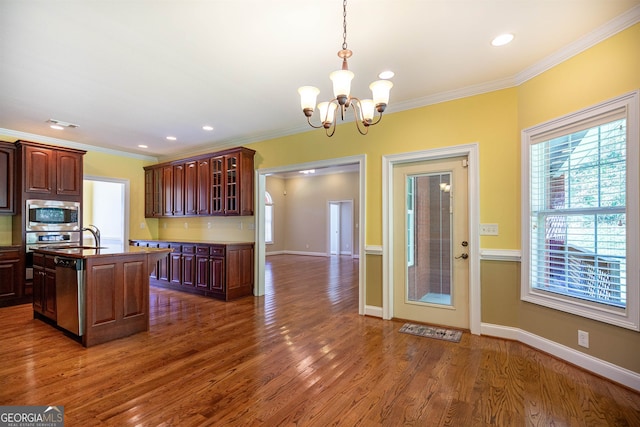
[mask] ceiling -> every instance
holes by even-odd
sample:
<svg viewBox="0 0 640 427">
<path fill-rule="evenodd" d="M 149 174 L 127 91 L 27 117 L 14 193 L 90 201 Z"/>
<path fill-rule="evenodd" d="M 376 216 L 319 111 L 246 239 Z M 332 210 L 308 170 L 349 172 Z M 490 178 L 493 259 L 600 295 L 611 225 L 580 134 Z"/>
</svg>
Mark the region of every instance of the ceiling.
<svg viewBox="0 0 640 427">
<path fill-rule="evenodd" d="M 121 1 L 99 0 L 0 0 L 0 134 L 22 139 L 58 140 L 161 158 L 211 150 L 309 130 L 299 105 L 298 86 L 314 85 L 321 89 L 319 100 L 328 100 L 331 90 L 328 74 L 341 66 L 336 54 L 342 44 L 342 2 L 338 0 L 211 0 Z M 370 98 L 368 86 L 386 68 L 395 72 L 388 113 L 511 86 L 519 83 L 640 20 L 640 0 L 350 0 L 347 6 L 347 43 L 353 54 L 348 66 L 355 74 L 351 95 Z M 513 43 L 499 48 L 490 46 L 491 38 L 506 31 L 515 34 Z M 79 125 L 76 129 L 52 130 L 46 120 L 55 119 Z M 202 125 L 213 125 L 214 131 L 203 131 Z M 175 135 L 176 142 L 165 139 Z"/>
</svg>

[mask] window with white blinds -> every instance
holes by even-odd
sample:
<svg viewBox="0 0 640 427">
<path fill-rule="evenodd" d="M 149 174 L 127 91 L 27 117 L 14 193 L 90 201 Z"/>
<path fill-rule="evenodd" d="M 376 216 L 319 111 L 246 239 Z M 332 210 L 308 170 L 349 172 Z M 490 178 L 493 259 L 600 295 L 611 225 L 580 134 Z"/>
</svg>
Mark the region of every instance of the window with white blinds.
<svg viewBox="0 0 640 427">
<path fill-rule="evenodd" d="M 523 251 L 523 299 L 577 314 L 638 330 L 638 147 L 637 93 L 629 98 L 615 100 L 523 132 L 523 172 L 524 194 L 526 194 L 523 240 L 525 247 Z"/>
</svg>

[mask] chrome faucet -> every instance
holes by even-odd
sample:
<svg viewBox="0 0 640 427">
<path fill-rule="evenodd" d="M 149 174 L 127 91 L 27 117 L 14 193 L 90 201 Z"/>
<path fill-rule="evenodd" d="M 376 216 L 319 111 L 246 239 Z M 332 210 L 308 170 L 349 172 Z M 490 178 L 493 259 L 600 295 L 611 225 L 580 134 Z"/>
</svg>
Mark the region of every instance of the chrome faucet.
<svg viewBox="0 0 640 427">
<path fill-rule="evenodd" d="M 95 242 L 96 248 L 100 248 L 100 232 L 98 228 L 94 225 L 89 225 L 81 230 L 84 232 L 84 231 L 88 231 L 93 235 Z"/>
</svg>

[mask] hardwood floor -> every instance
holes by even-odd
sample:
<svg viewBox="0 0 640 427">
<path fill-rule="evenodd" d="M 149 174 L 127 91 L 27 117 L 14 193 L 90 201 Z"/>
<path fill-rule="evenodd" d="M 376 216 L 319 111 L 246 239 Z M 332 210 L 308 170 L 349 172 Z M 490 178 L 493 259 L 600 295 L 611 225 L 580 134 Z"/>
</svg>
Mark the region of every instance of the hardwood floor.
<svg viewBox="0 0 640 427">
<path fill-rule="evenodd" d="M 267 295 L 224 302 L 152 287 L 150 331 L 86 349 L 42 321 L 33 320 L 30 305 L 0 308 L 0 405 L 64 405 L 66 426 L 198 426 L 202 425 L 397 426 L 640 426 L 640 395 L 515 342 L 465 334 L 458 344 L 398 333 L 402 323 L 357 315 L 358 260 L 294 256 L 267 257 Z"/>
</svg>

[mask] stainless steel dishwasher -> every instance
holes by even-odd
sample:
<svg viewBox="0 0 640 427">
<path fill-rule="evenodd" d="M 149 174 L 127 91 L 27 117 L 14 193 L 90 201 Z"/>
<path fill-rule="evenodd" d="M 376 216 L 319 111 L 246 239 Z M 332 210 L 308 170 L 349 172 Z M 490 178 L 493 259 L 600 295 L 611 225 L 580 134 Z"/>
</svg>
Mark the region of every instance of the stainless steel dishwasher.
<svg viewBox="0 0 640 427">
<path fill-rule="evenodd" d="M 57 321 L 58 326 L 79 336 L 84 335 L 85 325 L 85 268 L 83 259 L 72 258 L 57 256 L 54 259 L 56 270 L 56 299 Z"/>
</svg>

